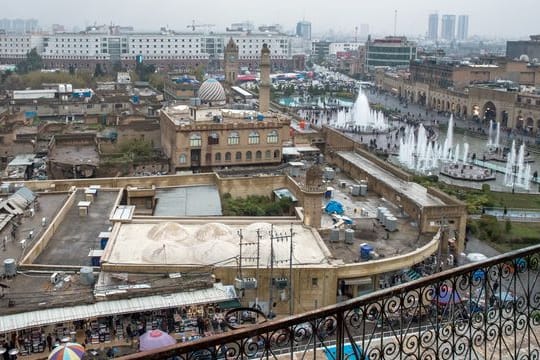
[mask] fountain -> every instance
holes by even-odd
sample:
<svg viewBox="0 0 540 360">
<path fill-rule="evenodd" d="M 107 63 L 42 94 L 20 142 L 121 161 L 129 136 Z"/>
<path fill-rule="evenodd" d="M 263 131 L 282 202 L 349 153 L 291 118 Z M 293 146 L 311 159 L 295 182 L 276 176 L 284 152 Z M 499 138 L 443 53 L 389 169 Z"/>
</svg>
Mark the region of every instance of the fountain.
<svg viewBox="0 0 540 360">
<path fill-rule="evenodd" d="M 488 134 L 488 138 L 486 146 L 487 146 L 488 150 L 489 151 L 493 151 L 499 148 L 500 144 L 500 122 L 497 122 L 496 127 L 495 138 L 493 141 L 493 127 L 494 123 L 493 120 L 490 120 Z"/>
<path fill-rule="evenodd" d="M 379 111 L 375 111 L 370 108 L 369 102 L 365 94 L 364 95 L 360 87 L 357 98 L 353 105 L 351 110 L 348 114 L 346 110 L 339 111 L 336 116 L 335 126 L 339 128 L 346 128 L 353 129 L 360 132 L 364 132 L 376 130 L 379 131 L 386 131 L 389 127 L 383 113 Z"/>
<path fill-rule="evenodd" d="M 530 164 L 525 164 L 525 145 L 522 143 L 516 156 L 515 140 L 514 140 L 511 147 L 510 151 L 507 155 L 507 160 L 505 170 L 504 184 L 508 187 L 519 187 L 529 191 L 530 184 L 529 180 L 530 180 L 531 167 Z"/>
</svg>

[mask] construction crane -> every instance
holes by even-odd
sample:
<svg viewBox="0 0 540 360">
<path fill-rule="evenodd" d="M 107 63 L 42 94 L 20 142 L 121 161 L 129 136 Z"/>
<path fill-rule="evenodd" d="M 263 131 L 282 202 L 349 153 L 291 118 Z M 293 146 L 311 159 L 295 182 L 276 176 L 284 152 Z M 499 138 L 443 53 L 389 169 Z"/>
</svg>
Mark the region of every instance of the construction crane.
<svg viewBox="0 0 540 360">
<path fill-rule="evenodd" d="M 197 28 L 203 27 L 209 29 L 215 26 L 215 24 L 197 24 L 196 25 L 195 20 L 193 20 L 191 25 L 188 25 L 187 28 L 191 28 L 194 32 L 196 29 Z"/>
</svg>

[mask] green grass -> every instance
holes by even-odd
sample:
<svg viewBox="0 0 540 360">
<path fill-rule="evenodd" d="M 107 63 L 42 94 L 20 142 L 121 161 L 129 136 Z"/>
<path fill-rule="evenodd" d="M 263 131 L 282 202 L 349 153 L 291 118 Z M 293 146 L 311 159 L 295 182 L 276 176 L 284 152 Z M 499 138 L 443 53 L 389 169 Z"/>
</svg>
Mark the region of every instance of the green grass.
<svg viewBox="0 0 540 360">
<path fill-rule="evenodd" d="M 506 221 L 498 221 L 500 222 L 488 224 L 488 225 L 493 232 L 492 234 L 486 234 L 485 232 L 477 233 L 480 238 L 488 243 L 497 250 L 503 253 L 519 249 L 538 244 L 540 243 L 540 223 L 522 223 L 512 222 L 510 232 L 505 232 Z M 475 222 L 478 224 L 483 220 Z M 498 227 L 498 230 L 493 228 Z"/>
<path fill-rule="evenodd" d="M 523 194 L 501 193 L 490 193 L 491 197 L 494 203 L 495 203 L 499 206 L 507 206 L 507 208 L 539 209 L 540 207 L 540 195 L 532 194 Z"/>
</svg>

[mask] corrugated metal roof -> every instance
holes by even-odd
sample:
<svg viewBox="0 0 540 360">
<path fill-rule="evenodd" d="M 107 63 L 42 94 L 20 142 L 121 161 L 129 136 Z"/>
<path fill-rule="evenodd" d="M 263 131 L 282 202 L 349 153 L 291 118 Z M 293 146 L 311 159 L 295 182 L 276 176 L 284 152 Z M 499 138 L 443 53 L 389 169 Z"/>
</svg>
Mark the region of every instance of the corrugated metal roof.
<svg viewBox="0 0 540 360">
<path fill-rule="evenodd" d="M 208 303 L 217 303 L 231 300 L 236 298 L 236 294 L 232 286 L 225 286 L 221 284 L 214 284 L 213 288 L 200 290 L 162 295 L 157 295 L 126 299 L 105 301 L 100 301 L 94 304 L 41 310 L 15 314 L 0 317 L 0 332 L 5 332 L 57 323 L 111 315 L 132 313 L 157 309 L 172 308 L 181 306 Z"/>
</svg>

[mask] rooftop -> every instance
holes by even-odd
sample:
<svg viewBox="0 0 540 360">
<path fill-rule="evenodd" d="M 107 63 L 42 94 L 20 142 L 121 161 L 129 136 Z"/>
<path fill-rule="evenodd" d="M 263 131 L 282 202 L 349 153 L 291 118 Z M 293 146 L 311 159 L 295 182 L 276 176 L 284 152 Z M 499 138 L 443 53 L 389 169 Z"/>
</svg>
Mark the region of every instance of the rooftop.
<svg viewBox="0 0 540 360">
<path fill-rule="evenodd" d="M 338 152 L 338 155 L 351 162 L 358 164 L 362 164 L 363 169 L 374 177 L 385 183 L 399 193 L 401 193 L 408 197 L 420 206 L 439 206 L 446 204 L 438 198 L 427 193 L 427 189 L 417 183 L 405 181 L 395 176 L 391 173 L 381 168 L 357 153 L 351 152 Z"/>
<path fill-rule="evenodd" d="M 57 265 L 88 266 L 91 264 L 89 256 L 90 250 L 99 248 L 98 236 L 100 232 L 106 231 L 111 225 L 109 221 L 109 216 L 114 206 L 119 193 L 118 190 L 106 190 L 100 189 L 97 195 L 91 205 L 87 216 L 83 217 L 79 215 L 78 203 L 85 200 L 84 188 L 76 190 L 74 201 L 71 204 L 65 218 L 58 226 L 54 234 L 34 262 L 35 264 Z M 85 225 L 80 225 L 82 221 Z"/>
<path fill-rule="evenodd" d="M 214 186 L 195 186 L 168 188 L 156 189 L 156 195 L 157 203 L 154 212 L 154 216 L 218 216 L 222 215 L 221 208 L 221 203 L 218 189 Z"/>
<path fill-rule="evenodd" d="M 202 222 L 198 221 L 166 222 L 159 223 L 141 222 L 121 225 L 118 232 L 111 240 L 103 257 L 102 262 L 114 264 L 128 264 L 159 265 L 163 264 L 193 266 L 215 265 L 222 266 L 237 266 L 237 259 L 239 252 L 239 234 L 241 230 L 244 243 L 257 243 L 257 229 L 262 235 L 260 242 L 260 267 L 269 266 L 270 252 L 270 238 L 269 234 L 272 228 L 276 234 L 289 234 L 291 227 L 294 233 L 293 242 L 294 247 L 293 264 L 303 266 L 312 266 L 329 265 L 329 252 L 316 231 L 300 224 L 272 224 L 268 222 L 254 222 L 250 224 L 231 221 L 227 222 L 222 218 Z M 289 243 L 274 241 L 274 251 L 277 267 L 288 267 L 289 251 Z M 256 257 L 256 247 L 244 246 L 243 253 L 246 258 Z M 137 238 L 137 247 L 133 246 L 133 238 Z"/>
</svg>

